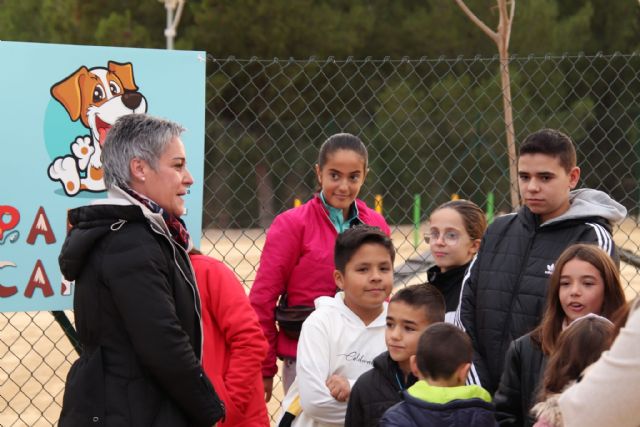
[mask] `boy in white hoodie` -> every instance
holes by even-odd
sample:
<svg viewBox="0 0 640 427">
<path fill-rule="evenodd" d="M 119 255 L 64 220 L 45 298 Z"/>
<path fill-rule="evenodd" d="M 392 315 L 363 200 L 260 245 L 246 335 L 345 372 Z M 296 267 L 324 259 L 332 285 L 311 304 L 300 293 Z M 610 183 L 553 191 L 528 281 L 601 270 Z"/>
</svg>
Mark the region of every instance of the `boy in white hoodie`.
<svg viewBox="0 0 640 427">
<path fill-rule="evenodd" d="M 386 349 L 384 337 L 386 322 L 387 299 L 391 292 L 393 284 L 393 266 L 395 251 L 392 242 L 379 228 L 363 225 L 351 228 L 337 237 L 334 256 L 335 266 L 334 278 L 341 291 L 334 297 L 321 297 L 315 300 L 316 309 L 303 324 L 298 346 L 297 377 L 283 401 L 283 406 L 286 410 L 279 426 L 343 426 L 350 390 L 358 377 L 372 367 L 373 359 Z"/>
</svg>

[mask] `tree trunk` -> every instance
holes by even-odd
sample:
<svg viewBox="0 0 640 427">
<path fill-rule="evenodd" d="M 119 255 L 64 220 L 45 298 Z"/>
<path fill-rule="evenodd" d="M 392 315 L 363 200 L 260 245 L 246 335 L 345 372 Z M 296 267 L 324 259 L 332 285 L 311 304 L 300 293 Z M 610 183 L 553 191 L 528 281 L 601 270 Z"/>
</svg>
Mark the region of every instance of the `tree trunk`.
<svg viewBox="0 0 640 427">
<path fill-rule="evenodd" d="M 256 186 L 256 193 L 259 211 L 258 219 L 260 227 L 267 229 L 273 220 L 274 216 L 274 208 L 273 206 L 274 194 L 269 167 L 265 158 L 261 158 L 255 165 Z"/>
<path fill-rule="evenodd" d="M 503 102 L 504 118 L 509 166 L 510 195 L 512 210 L 520 205 L 519 196 L 517 170 L 517 163 L 515 143 L 515 133 L 513 121 L 512 104 L 512 100 L 510 86 L 509 58 L 507 49 L 502 39 L 499 48 L 501 83 Z"/>
<path fill-rule="evenodd" d="M 509 62 L 508 50 L 511 30 L 515 11 L 515 0 L 496 0 L 497 5 L 499 12 L 499 21 L 497 31 L 493 31 L 472 12 L 462 0 L 455 0 L 464 13 L 490 38 L 494 41 L 498 48 L 500 60 L 501 90 L 503 97 L 503 103 L 504 119 L 507 142 L 507 150 L 509 161 L 509 169 L 510 191 L 512 210 L 520 205 L 519 200 L 515 143 L 515 134 L 513 120 L 510 85 Z"/>
</svg>

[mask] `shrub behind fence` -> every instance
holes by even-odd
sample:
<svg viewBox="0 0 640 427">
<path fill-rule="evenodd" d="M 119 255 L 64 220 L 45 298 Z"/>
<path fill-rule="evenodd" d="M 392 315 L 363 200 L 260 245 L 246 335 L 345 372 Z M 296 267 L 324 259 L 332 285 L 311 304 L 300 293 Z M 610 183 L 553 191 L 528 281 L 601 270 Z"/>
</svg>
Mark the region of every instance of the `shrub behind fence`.
<svg viewBox="0 0 640 427">
<path fill-rule="evenodd" d="M 394 243 L 398 249 L 397 266 L 411 259 L 421 260 L 427 245 L 415 239 L 422 231 L 414 228 L 414 197 L 419 194 L 422 205 L 417 218 L 423 224 L 431 210 L 456 194 L 488 209 L 487 199 L 493 197 L 495 211 L 511 212 L 504 123 L 497 57 L 383 60 L 323 59 L 294 60 L 220 59 L 208 57 L 205 174 L 202 250 L 232 266 L 247 288 L 253 284 L 265 231 L 276 214 L 292 206 L 295 199 L 308 200 L 317 188 L 312 170 L 321 143 L 331 134 L 344 131 L 360 135 L 369 149 L 370 172 L 360 197 L 373 207 L 375 194 L 382 197 L 384 214 L 393 229 Z M 628 208 L 631 218 L 615 229 L 615 241 L 623 250 L 622 272 L 629 299 L 640 291 L 636 257 L 640 235 L 635 219 L 638 215 L 640 164 L 640 55 L 513 56 L 511 63 L 513 116 L 517 142 L 541 127 L 557 128 L 572 136 L 578 147 L 578 161 L 582 171 L 581 185 L 606 191 Z M 0 313 L 0 426 L 43 426 L 57 424 L 66 373 L 77 355 L 51 313 Z M 281 393 L 276 392 L 269 411 L 275 416 Z"/>
</svg>

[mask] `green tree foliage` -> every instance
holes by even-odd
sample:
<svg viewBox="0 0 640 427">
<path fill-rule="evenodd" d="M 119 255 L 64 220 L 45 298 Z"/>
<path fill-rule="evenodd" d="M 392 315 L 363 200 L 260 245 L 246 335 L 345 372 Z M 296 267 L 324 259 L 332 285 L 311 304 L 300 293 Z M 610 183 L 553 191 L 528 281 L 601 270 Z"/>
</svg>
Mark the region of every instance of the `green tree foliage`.
<svg viewBox="0 0 640 427">
<path fill-rule="evenodd" d="M 363 45 L 365 35 L 371 30 L 371 17 L 363 3 L 356 1 L 272 0 L 267 2 L 258 0 L 202 0 L 188 3 L 193 15 L 194 24 L 186 30 L 186 39 L 193 48 L 206 50 L 217 57 L 235 56 L 240 57 L 286 58 L 290 57 L 303 58 L 314 55 L 323 56 L 347 56 Z"/>
<path fill-rule="evenodd" d="M 164 47 L 163 29 L 165 24 L 165 13 L 160 2 L 132 2 L 125 0 L 5 0 L 0 2 L 0 40 L 99 45 L 148 47 Z"/>
<path fill-rule="evenodd" d="M 486 55 L 495 53 L 495 48 L 490 41 L 483 37 L 479 30 L 470 24 L 466 17 L 453 2 L 438 0 L 416 1 L 408 0 L 400 1 L 372 0 L 375 19 L 374 27 L 365 46 L 358 56 L 369 56 L 381 58 L 386 56 L 397 57 L 405 56 L 417 58 L 424 56 L 433 57 L 443 56 L 447 57 L 466 56 L 479 54 Z M 469 4 L 479 3 L 473 1 Z"/>
<path fill-rule="evenodd" d="M 100 20 L 95 32 L 95 39 L 98 44 L 105 45 L 112 45 L 133 47 L 140 46 L 148 46 L 152 44 L 151 36 L 148 31 L 144 26 L 135 23 L 132 19 L 131 12 L 128 10 L 123 13 L 113 12 L 106 18 Z"/>
<path fill-rule="evenodd" d="M 207 137 L 205 199 L 205 226 L 265 226 L 274 214 L 292 205 L 294 198 L 308 199 L 316 187 L 313 169 L 320 143 L 338 130 L 362 134 L 370 149 L 371 171 L 362 195 L 370 204 L 375 193 L 384 194 L 387 215 L 394 222 L 410 222 L 412 195 L 419 192 L 427 210 L 456 193 L 481 203 L 487 191 L 495 190 L 498 206 L 507 204 L 508 186 L 497 60 L 493 43 L 451 2 L 439 0 L 187 0 L 175 47 L 209 52 L 207 91 Z M 542 126 L 562 128 L 578 142 L 580 159 L 603 158 L 582 171 L 586 184 L 610 191 L 630 208 L 636 206 L 640 125 L 639 81 L 640 59 L 633 57 L 576 58 L 571 55 L 638 51 L 640 40 L 640 7 L 635 1 L 583 0 L 518 1 L 511 40 L 513 105 L 517 141 Z M 0 0 L 0 40 L 9 40 L 163 48 L 166 12 L 161 2 L 114 0 Z M 467 4 L 486 24 L 496 27 L 498 15 L 491 0 L 466 0 Z"/>
</svg>

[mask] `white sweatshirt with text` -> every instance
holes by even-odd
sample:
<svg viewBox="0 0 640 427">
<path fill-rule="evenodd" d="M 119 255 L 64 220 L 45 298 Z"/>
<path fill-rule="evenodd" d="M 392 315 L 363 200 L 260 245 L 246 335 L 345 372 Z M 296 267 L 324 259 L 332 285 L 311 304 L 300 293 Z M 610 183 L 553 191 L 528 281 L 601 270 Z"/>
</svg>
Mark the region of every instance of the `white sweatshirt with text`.
<svg viewBox="0 0 640 427">
<path fill-rule="evenodd" d="M 297 359 L 297 376 L 282 403 L 285 410 L 299 393 L 303 412 L 294 420 L 293 427 L 343 426 L 348 402 L 339 402 L 332 397 L 325 383 L 328 378 L 334 374 L 346 377 L 352 387 L 360 375 L 372 368 L 373 359 L 386 350 L 384 335 L 386 324 L 387 302 L 384 303 L 383 311 L 370 325 L 365 325 L 361 319 L 344 304 L 344 292 L 338 292 L 335 297 L 320 297 L 315 300 L 316 309 L 303 324 L 298 344 Z"/>
</svg>

